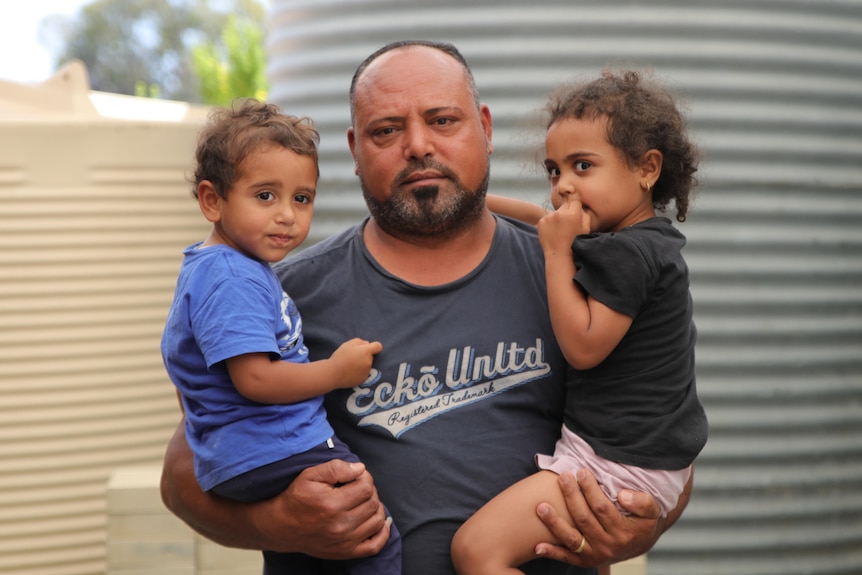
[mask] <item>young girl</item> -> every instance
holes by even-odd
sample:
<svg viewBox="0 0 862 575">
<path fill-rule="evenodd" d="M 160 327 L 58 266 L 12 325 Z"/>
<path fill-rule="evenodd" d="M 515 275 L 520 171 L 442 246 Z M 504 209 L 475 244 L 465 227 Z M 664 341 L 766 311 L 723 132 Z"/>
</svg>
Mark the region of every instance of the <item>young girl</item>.
<svg viewBox="0 0 862 575">
<path fill-rule="evenodd" d="M 687 267 L 680 252 L 686 240 L 667 218 L 656 216 L 656 210 L 674 206 L 677 220 L 684 222 L 696 171 L 697 151 L 685 134 L 685 122 L 670 94 L 643 81 L 638 72 L 628 71 L 618 75 L 607 72 L 597 80 L 558 91 L 549 102 L 544 164 L 551 182 L 552 213 L 527 202 L 489 196 L 490 209 L 537 225 L 545 259 L 549 309 L 555 336 L 570 365 L 562 435 L 552 456 L 536 455 L 539 472 L 496 496 L 461 527 L 452 543 L 453 560 L 459 575 L 521 573 L 516 567 L 535 557 L 536 544 L 556 540 L 535 514 L 539 502 L 551 503 L 560 515 L 569 517 L 558 485 L 557 474 L 586 468 L 596 476 L 609 498 L 615 501 L 621 488 L 649 492 L 656 498 L 663 514 L 673 508 L 691 473 L 691 465 L 707 439 L 707 420 L 696 393 L 694 371 L 695 333 Z M 575 552 L 589 549 L 590 542 L 584 538 Z"/>
<path fill-rule="evenodd" d="M 382 350 L 382 344 L 355 338 L 344 343 L 327 359 L 310 363 L 302 334 L 302 321 L 293 301 L 285 293 L 270 266 L 304 241 L 310 229 L 318 175 L 317 132 L 307 119 L 280 114 L 275 105 L 247 100 L 233 109 L 216 109 L 199 138 L 193 191 L 203 214 L 213 227 L 206 240 L 187 247 L 162 340 L 162 353 L 169 376 L 178 389 L 186 420 L 186 436 L 194 454 L 195 473 L 202 489 L 230 499 L 247 502 L 267 499 L 281 493 L 303 469 L 334 459 L 357 462 L 358 458 L 335 436 L 324 411 L 322 395 L 337 388 L 360 386 L 369 376 L 374 355 Z M 401 574 L 400 535 L 392 525 L 389 542 L 377 556 L 349 561 L 338 572 L 370 575 Z M 265 562 L 291 566 L 291 573 L 320 573 L 337 567 L 298 553 L 285 555 L 264 551 Z"/>
</svg>

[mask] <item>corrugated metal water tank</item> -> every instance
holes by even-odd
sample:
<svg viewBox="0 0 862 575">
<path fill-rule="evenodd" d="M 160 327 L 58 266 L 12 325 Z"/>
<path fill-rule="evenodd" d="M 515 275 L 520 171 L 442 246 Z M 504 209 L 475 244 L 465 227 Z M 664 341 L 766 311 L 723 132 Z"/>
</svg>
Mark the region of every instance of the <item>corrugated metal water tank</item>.
<svg viewBox="0 0 862 575">
<path fill-rule="evenodd" d="M 318 239 L 358 220 L 365 212 L 344 137 L 349 123 L 347 91 L 352 73 L 363 58 L 388 41 L 411 38 L 453 41 L 471 62 L 483 100 L 491 106 L 496 151 L 492 162 L 492 191 L 542 202 L 548 193 L 533 154 L 542 134 L 528 120 L 553 85 L 578 75 L 596 75 L 605 65 L 645 64 L 684 95 L 689 103 L 692 130 L 704 149 L 702 188 L 689 221 L 680 226 L 690 239 L 685 254 L 690 263 L 699 332 L 698 383 L 712 426 L 711 440 L 698 462 L 694 497 L 683 519 L 648 555 L 652 575 L 862 574 L 862 2 L 831 0 L 572 1 L 271 0 L 270 99 L 288 111 L 312 116 L 322 130 L 321 183 L 313 232 Z"/>
<path fill-rule="evenodd" d="M 205 235 L 207 228 L 185 181 L 201 119 L 189 106 L 90 93 L 82 65 L 72 65 L 44 84 L 32 86 L 0 82 L 0 572 L 21 575 L 97 575 L 106 573 L 106 488 L 110 473 L 119 466 L 160 465 L 166 444 L 180 417 L 175 392 L 162 367 L 159 342 L 184 247 Z M 110 111 L 151 111 L 160 119 L 117 119 L 98 112 L 93 98 Z"/>
</svg>

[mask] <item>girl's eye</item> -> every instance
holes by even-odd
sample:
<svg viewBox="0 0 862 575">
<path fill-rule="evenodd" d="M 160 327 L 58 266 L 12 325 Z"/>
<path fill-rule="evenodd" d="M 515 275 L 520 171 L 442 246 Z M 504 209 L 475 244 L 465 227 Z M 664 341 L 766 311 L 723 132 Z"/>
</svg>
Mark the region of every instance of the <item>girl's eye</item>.
<svg viewBox="0 0 862 575">
<path fill-rule="evenodd" d="M 274 195 L 272 192 L 268 191 L 262 191 L 257 194 L 258 198 L 264 201 L 270 201 L 274 199 Z"/>
<path fill-rule="evenodd" d="M 310 196 L 306 194 L 300 194 L 296 196 L 295 196 L 294 200 L 298 203 L 305 204 L 310 203 L 312 200 L 311 196 Z"/>
<path fill-rule="evenodd" d="M 574 163 L 574 167 L 576 171 L 585 171 L 591 167 L 590 163 L 586 161 L 577 161 Z"/>
<path fill-rule="evenodd" d="M 559 178 L 560 174 L 560 170 L 556 167 L 548 166 L 546 169 L 548 178 L 551 179 Z"/>
</svg>

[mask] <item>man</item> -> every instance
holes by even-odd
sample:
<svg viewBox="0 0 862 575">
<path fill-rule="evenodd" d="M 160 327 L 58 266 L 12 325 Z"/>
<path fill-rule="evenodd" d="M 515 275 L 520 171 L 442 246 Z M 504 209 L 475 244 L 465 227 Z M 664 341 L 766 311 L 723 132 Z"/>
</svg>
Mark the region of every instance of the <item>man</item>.
<svg viewBox="0 0 862 575">
<path fill-rule="evenodd" d="M 330 463 L 304 472 L 280 498 L 244 507 L 203 495 L 190 478 L 188 450 L 179 429 L 166 454 L 163 497 L 168 507 L 209 538 L 233 546 L 301 552 L 321 558 L 346 558 L 371 554 L 381 547 L 389 532 L 374 488 L 377 484 L 403 536 L 405 575 L 453 574 L 448 546 L 458 525 L 493 495 L 534 471 L 532 455 L 551 450 L 560 430 L 565 364 L 553 338 L 546 307 L 543 262 L 534 229 L 493 216 L 483 204 L 488 181 L 492 126 L 489 108 L 480 104 L 472 75 L 460 54 L 452 46 L 419 42 L 389 44 L 368 58 L 356 72 L 351 87 L 352 126 L 348 131 L 348 141 L 371 217 L 363 223 L 280 264 L 276 271 L 303 316 L 306 341 L 313 359 L 326 356 L 341 342 L 355 336 L 384 343 L 368 381 L 363 386 L 327 396 L 327 410 L 337 434 L 356 451 L 375 479 L 360 465 Z M 656 503 L 646 493 L 628 494 L 620 502 L 634 514 L 621 516 L 588 474 L 560 477 L 569 510 L 554 510 L 543 504 L 537 511 L 563 545 L 540 544 L 539 553 L 580 567 L 605 564 L 645 552 L 686 507 L 687 493 L 666 521 L 660 523 Z M 527 573 L 590 573 L 543 559 L 524 567 Z M 266 565 L 266 573 L 279 574 L 278 565 Z"/>
</svg>

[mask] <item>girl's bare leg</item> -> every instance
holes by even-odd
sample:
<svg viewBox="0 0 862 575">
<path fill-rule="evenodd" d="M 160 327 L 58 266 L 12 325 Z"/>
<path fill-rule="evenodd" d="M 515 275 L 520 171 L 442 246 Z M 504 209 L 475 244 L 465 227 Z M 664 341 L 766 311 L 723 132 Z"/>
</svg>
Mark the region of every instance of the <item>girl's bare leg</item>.
<svg viewBox="0 0 862 575">
<path fill-rule="evenodd" d="M 563 516 L 568 517 L 567 509 L 558 482 L 558 475 L 549 471 L 540 471 L 507 489 L 478 510 L 457 532 L 452 544 L 452 558 L 459 575 L 494 575 L 522 573 L 517 567 L 535 558 L 535 546 L 541 542 L 557 542 L 555 538 L 539 519 L 535 511 L 540 502 L 550 503 Z"/>
</svg>

